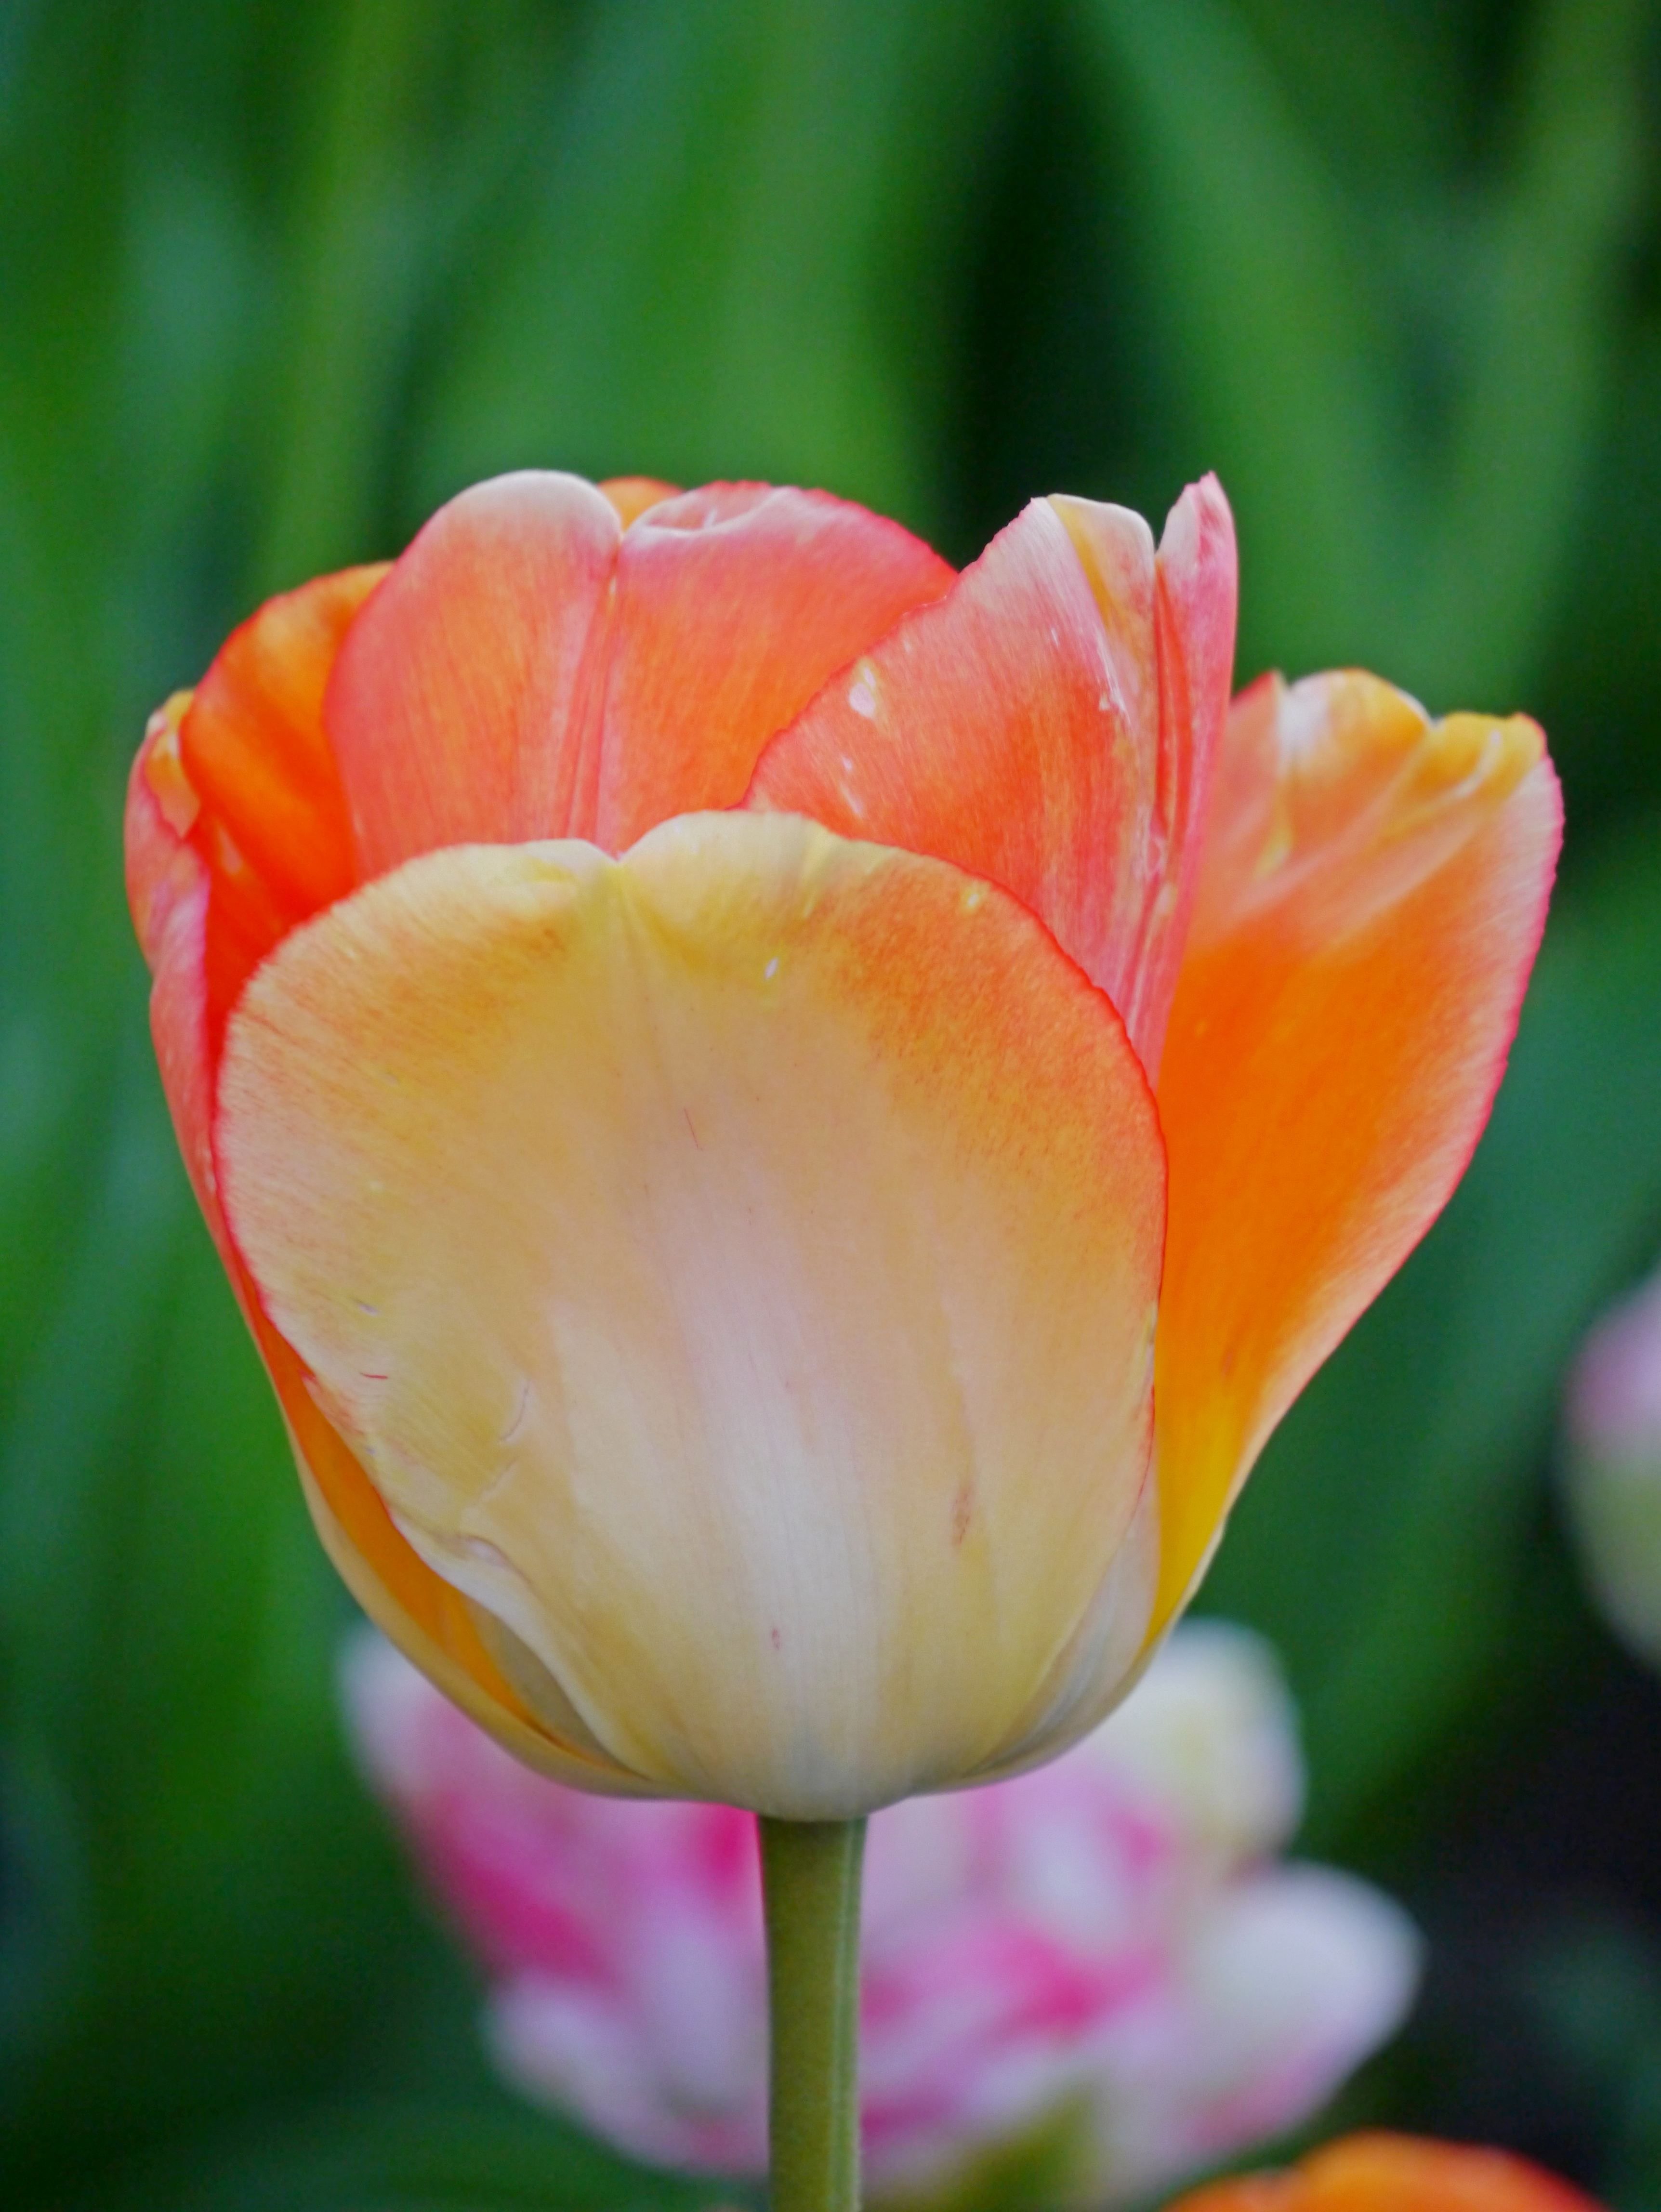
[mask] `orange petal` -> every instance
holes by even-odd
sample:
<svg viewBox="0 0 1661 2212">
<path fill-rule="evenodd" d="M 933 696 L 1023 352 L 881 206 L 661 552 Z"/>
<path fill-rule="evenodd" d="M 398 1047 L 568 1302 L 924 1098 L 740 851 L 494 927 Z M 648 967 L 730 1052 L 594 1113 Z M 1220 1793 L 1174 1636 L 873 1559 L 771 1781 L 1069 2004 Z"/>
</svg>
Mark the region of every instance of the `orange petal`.
<svg viewBox="0 0 1661 2212">
<path fill-rule="evenodd" d="M 198 690 L 180 731 L 180 756 L 191 785 L 280 908 L 298 919 L 345 893 L 356 880 L 344 796 L 320 720 L 325 687 L 346 631 L 386 569 L 374 565 L 326 576 L 266 603 L 226 641 Z"/>
<path fill-rule="evenodd" d="M 183 988 L 201 989 L 209 1053 L 215 1051 L 225 1015 L 251 970 L 295 921 L 350 887 L 353 878 L 343 799 L 319 721 L 320 696 L 338 641 L 383 570 L 366 568 L 326 578 L 269 603 L 233 634 L 194 695 L 180 692 L 155 719 L 132 775 L 127 821 L 129 885 L 136 926 L 158 979 L 158 1011 Z M 164 979 L 155 945 L 151 883 L 186 879 L 198 865 L 206 872 L 200 946 L 187 988 L 172 963 Z"/>
<path fill-rule="evenodd" d="M 739 799 L 763 745 L 836 668 L 913 605 L 946 589 L 952 570 L 901 527 L 825 495 L 757 485 L 715 486 L 678 495 L 635 479 L 603 492 L 573 477 L 527 472 L 473 488 L 443 508 L 418 536 L 353 629 L 329 688 L 325 712 L 349 798 L 361 872 L 369 876 L 444 844 L 576 836 L 620 851 L 660 819 Z"/>
<path fill-rule="evenodd" d="M 1157 565 L 1156 631 L 1159 678 L 1159 780 L 1156 817 L 1165 847 L 1165 910 L 1157 909 L 1139 964 L 1132 1025 L 1147 1027 L 1149 1068 L 1158 1070 L 1199 881 L 1215 757 L 1227 719 L 1232 681 L 1238 597 L 1238 555 L 1232 514 L 1215 477 L 1209 474 L 1185 491 L 1168 516 Z"/>
<path fill-rule="evenodd" d="M 1500 2150 L 1418 2139 L 1380 2131 L 1351 2136 L 1311 2154 L 1303 2163 L 1314 2204 L 1329 2212 L 1597 2212 L 1591 2198 L 1537 2166 Z"/>
<path fill-rule="evenodd" d="M 1025 1735 L 1070 1654 L 1090 1664 L 1116 1644 L 1097 1607 L 1146 1492 L 1153 1326 L 1162 1223 L 1162 1152 L 1150 1095 L 1116 1015 L 1019 904 L 933 860 L 842 842 L 800 820 L 721 814 L 672 821 L 613 863 L 585 844 L 447 849 L 390 874 L 292 935 L 253 979 L 228 1033 L 216 1146 L 232 1223 L 269 1316 L 313 1375 L 313 1392 L 423 1559 L 511 1630 L 616 1763 L 660 1788 L 809 1818 L 849 1814 L 972 1771 Z M 1152 1599 L 1152 1575 L 1129 1593 L 1138 1643 Z"/>
<path fill-rule="evenodd" d="M 1228 2179 L 1187 2194 L 1169 2212 L 1598 2212 L 1591 2199 L 1546 2170 L 1502 2151 L 1370 2131 L 1341 2139 L 1311 2154 L 1293 2171 Z"/>
<path fill-rule="evenodd" d="M 671 815 L 733 805 L 742 799 L 763 745 L 800 710 L 831 673 L 886 631 L 907 610 L 942 596 L 953 581 L 951 568 L 898 525 L 824 493 L 755 484 L 715 484 L 654 506 L 630 528 L 621 551 L 598 813 L 593 829 L 579 830 L 615 853 Z"/>
<path fill-rule="evenodd" d="M 179 736 L 192 708 L 192 694 L 179 692 L 152 716 L 130 779 L 125 831 L 129 895 L 137 934 L 154 976 L 150 1015 L 160 1072 L 187 1172 L 204 1218 L 279 1395 L 311 1510 L 325 1544 L 349 1586 L 376 1622 L 465 1710 L 531 1765 L 586 1788 L 641 1794 L 645 1785 L 618 1769 L 589 1743 L 563 1741 L 517 1697 L 485 1649 L 465 1601 L 430 1571 L 399 1534 L 371 1485 L 313 1402 L 299 1362 L 265 1319 L 222 1217 L 211 1144 L 215 1032 L 210 986 L 215 900 L 224 901 L 224 853 L 246 875 L 235 848 L 217 848 L 218 867 L 200 849 L 207 830 L 222 836 L 183 765 Z M 280 635 L 305 593 L 268 606 L 238 634 L 246 649 L 273 614 Z M 264 728 L 252 715 L 245 722 L 258 781 L 261 740 L 283 728 L 276 714 Z M 293 702 L 301 671 L 271 672 L 271 691 Z M 286 931 L 283 918 L 272 908 L 270 942 L 248 953 L 248 967 Z M 218 799 L 230 778 L 223 775 L 210 787 Z M 237 764 L 228 746 L 216 757 Z"/>
<path fill-rule="evenodd" d="M 648 477 L 624 477 L 601 481 L 595 487 L 616 510 L 621 525 L 626 531 L 646 509 L 677 496 L 678 488 Z"/>
<path fill-rule="evenodd" d="M 1159 1620 L 1168 1619 L 1192 1588 L 1243 1478 L 1292 1400 L 1427 1229 L 1451 1192 L 1488 1119 L 1541 933 L 1561 835 L 1559 790 L 1536 725 L 1460 714 L 1433 726 L 1415 704 L 1375 678 L 1347 672 L 1286 686 L 1267 678 L 1236 702 L 1223 750 L 1189 944 L 1179 981 L 1158 1096 L 1170 1161 L 1171 1209 L 1159 1345 L 1159 1461 L 1164 1550 Z"/>
<path fill-rule="evenodd" d="M 209 868 L 191 839 L 201 805 L 179 763 L 179 728 L 190 705 L 191 694 L 180 691 L 153 714 L 129 777 L 125 828 L 127 890 L 136 931 L 153 978 L 150 1018 L 159 1070 L 187 1174 L 216 1243 L 228 1263 L 231 1248 L 219 1203 L 210 1142 L 212 1080 L 207 1002 L 205 951 L 211 884 Z"/>
<path fill-rule="evenodd" d="M 964 574 L 944 602 L 914 613 L 824 690 L 761 759 L 748 805 L 808 815 L 834 830 L 934 854 L 1003 885 L 1037 915 L 1121 1012 L 1146 1066 L 1156 1068 L 1197 861 L 1197 837 L 1214 742 L 1226 709 L 1233 620 L 1233 541 L 1226 507 L 1211 481 L 1183 495 L 1157 562 L 1147 526 L 1126 510 L 1075 500 L 1033 502 Z"/>
<path fill-rule="evenodd" d="M 195 854 L 181 866 L 179 856 L 200 813 L 200 801 L 184 771 L 179 756 L 179 731 L 192 695 L 181 690 L 152 714 L 129 774 L 124 830 L 126 890 L 136 933 L 147 961 L 154 970 L 167 936 L 173 905 L 195 884 L 202 864 Z"/>
<path fill-rule="evenodd" d="M 329 682 L 323 713 L 349 802 L 360 874 L 372 877 L 416 854 L 447 844 L 587 833 L 593 821 L 610 599 L 621 531 L 617 512 L 593 486 L 571 476 L 526 471 L 478 485 L 441 507 L 407 549 L 350 632 Z"/>
</svg>

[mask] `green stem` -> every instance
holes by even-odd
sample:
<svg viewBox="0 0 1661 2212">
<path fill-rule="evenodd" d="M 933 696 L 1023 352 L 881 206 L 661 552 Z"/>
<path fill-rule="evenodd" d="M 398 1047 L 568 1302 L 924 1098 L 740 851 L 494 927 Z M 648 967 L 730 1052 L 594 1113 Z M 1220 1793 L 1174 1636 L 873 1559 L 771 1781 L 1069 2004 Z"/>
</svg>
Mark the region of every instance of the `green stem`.
<svg viewBox="0 0 1661 2212">
<path fill-rule="evenodd" d="M 860 1895 L 865 1821 L 800 1822 L 763 1818 L 758 1821 L 769 1958 L 770 2022 L 770 2146 L 772 2212 L 856 2212 L 859 2201 L 859 2107 L 857 2081 Z"/>
</svg>

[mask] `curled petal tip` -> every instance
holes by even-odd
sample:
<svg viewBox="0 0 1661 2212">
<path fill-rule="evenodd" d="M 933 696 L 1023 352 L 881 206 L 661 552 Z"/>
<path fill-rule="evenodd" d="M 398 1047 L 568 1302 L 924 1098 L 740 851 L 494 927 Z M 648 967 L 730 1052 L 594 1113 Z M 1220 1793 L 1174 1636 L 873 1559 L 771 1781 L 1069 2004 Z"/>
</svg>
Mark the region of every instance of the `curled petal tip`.
<svg viewBox="0 0 1661 2212">
<path fill-rule="evenodd" d="M 152 972 L 156 969 L 170 914 L 179 897 L 196 886 L 203 869 L 186 842 L 199 816 L 200 804 L 179 756 L 179 731 L 192 696 L 188 690 L 177 692 L 149 717 L 145 735 L 128 775 L 125 830 L 126 890 L 136 933 Z"/>
<path fill-rule="evenodd" d="M 150 715 L 134 772 L 143 774 L 168 829 L 179 838 L 187 836 L 199 817 L 201 802 L 184 766 L 180 751 L 180 729 L 195 696 L 189 690 L 180 690 Z"/>
</svg>

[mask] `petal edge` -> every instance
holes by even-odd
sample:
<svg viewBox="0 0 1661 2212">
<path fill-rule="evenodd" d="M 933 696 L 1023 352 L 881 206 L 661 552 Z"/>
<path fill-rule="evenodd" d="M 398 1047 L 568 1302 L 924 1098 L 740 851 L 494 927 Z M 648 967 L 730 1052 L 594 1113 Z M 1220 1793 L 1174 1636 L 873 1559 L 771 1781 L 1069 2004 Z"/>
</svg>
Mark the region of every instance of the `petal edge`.
<svg viewBox="0 0 1661 2212">
<path fill-rule="evenodd" d="M 1430 1226 L 1468 1164 L 1499 1085 L 1544 921 L 1561 832 L 1561 796 L 1536 725 L 1461 714 L 1432 725 L 1416 704 L 1374 678 L 1346 672 L 1288 687 L 1265 678 L 1234 704 L 1190 941 L 1178 986 L 1159 1097 L 1171 1162 L 1171 1215 L 1159 1353 L 1159 1459 L 1165 1544 L 1158 1621 L 1170 1619 L 1194 1587 L 1241 1481 L 1295 1395 Z"/>
</svg>

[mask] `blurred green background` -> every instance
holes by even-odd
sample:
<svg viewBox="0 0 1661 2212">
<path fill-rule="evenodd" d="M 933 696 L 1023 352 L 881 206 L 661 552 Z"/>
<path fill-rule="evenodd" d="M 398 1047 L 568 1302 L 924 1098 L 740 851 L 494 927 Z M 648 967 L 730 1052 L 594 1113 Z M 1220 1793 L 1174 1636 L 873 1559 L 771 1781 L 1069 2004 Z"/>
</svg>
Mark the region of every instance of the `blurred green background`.
<svg viewBox="0 0 1661 2212">
<path fill-rule="evenodd" d="M 1303 1705 L 1314 1790 L 1305 1845 L 1389 1882 L 1433 1937 L 1425 2002 L 1335 2115 L 1514 2142 L 1632 2208 L 1661 2207 L 1661 1693 L 1615 1652 L 1579 1597 L 1549 1490 L 1561 1366 L 1588 1318 L 1661 1243 L 1661 22 L 1642 0 L 0 0 L 0 2195 L 24 2208 L 693 2207 L 713 2195 L 628 2167 L 495 2091 L 473 2044 L 474 1990 L 429 1922 L 338 1744 L 331 1665 L 345 1607 L 311 1537 L 271 1405 L 186 1188 L 158 1094 L 119 878 L 119 791 L 144 715 L 262 595 L 321 568 L 392 552 L 449 491 L 506 465 L 818 483 L 896 514 L 961 561 L 1033 492 L 1062 486 L 1163 512 L 1188 477 L 1214 465 L 1234 501 L 1244 552 L 1240 674 L 1361 661 L 1442 707 L 1530 708 L 1547 724 L 1568 792 L 1569 845 L 1549 934 L 1493 1127 L 1446 1218 L 1287 1423 L 1238 1516 L 1206 1600 L 1275 1638 Z"/>
</svg>

